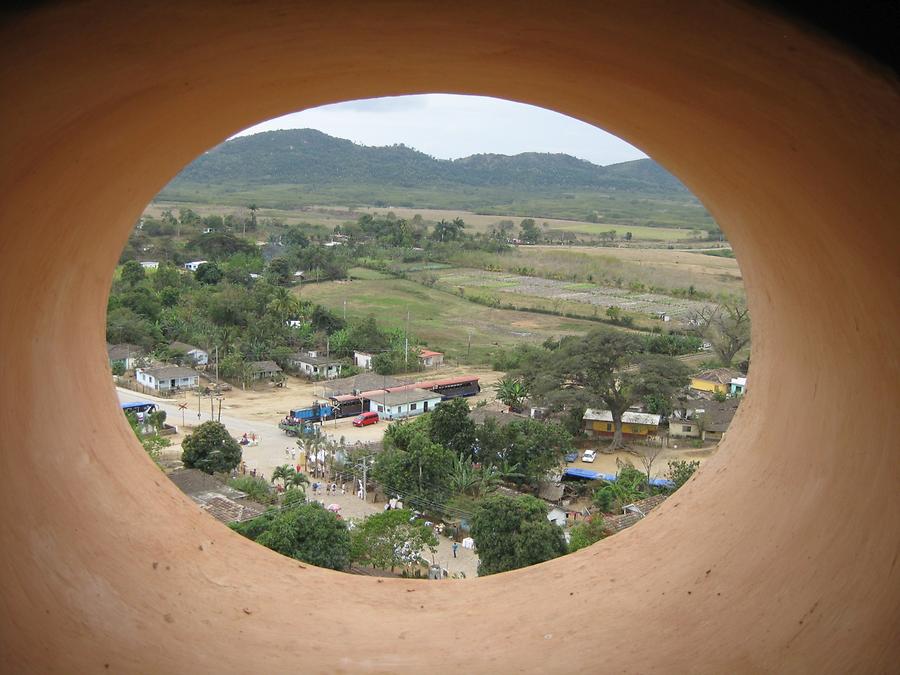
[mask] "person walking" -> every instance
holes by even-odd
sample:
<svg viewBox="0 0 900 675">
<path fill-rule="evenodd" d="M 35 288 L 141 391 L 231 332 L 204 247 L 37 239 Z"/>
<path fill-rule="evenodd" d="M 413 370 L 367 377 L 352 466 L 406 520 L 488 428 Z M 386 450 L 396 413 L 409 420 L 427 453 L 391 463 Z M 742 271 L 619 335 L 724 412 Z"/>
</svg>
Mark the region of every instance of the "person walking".
<svg viewBox="0 0 900 675">
<path fill-rule="evenodd" d="M 458 542 L 454 541 L 452 545 L 452 549 L 453 557 L 457 559 L 457 554 L 458 546 L 459 546 Z"/>
</svg>

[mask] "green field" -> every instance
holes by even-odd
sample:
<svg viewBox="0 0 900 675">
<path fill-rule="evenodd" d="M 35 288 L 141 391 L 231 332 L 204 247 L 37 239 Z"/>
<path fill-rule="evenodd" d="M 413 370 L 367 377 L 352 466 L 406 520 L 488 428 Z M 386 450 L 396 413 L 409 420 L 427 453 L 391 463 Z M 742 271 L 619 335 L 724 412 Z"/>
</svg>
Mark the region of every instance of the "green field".
<svg viewBox="0 0 900 675">
<path fill-rule="evenodd" d="M 593 322 L 508 310 L 495 309 L 473 303 L 449 293 L 425 287 L 413 281 L 398 279 L 366 280 L 326 282 L 304 286 L 300 292 L 303 298 L 319 303 L 339 313 L 343 313 L 345 299 L 347 318 L 363 318 L 372 314 L 382 325 L 394 328 L 405 328 L 408 311 L 410 333 L 430 348 L 444 352 L 449 360 L 476 363 L 489 363 L 492 355 L 498 348 L 526 342 L 539 344 L 549 337 L 584 333 L 598 325 Z M 471 353 L 467 358 L 471 333 Z"/>
</svg>

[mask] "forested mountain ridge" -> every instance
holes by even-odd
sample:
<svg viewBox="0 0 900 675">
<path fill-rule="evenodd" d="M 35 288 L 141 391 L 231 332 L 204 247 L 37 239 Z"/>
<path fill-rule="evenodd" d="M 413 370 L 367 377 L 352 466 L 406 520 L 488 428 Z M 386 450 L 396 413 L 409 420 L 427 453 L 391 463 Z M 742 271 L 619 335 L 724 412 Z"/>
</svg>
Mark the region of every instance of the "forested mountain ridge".
<svg viewBox="0 0 900 675">
<path fill-rule="evenodd" d="M 509 188 L 513 190 L 531 189 L 559 192 L 570 190 L 627 191 L 680 199 L 690 198 L 690 194 L 680 182 L 650 158 L 602 167 L 569 155 L 529 152 L 516 155 L 480 154 L 454 160 L 437 159 L 404 145 L 377 147 L 363 146 L 310 129 L 272 131 L 232 139 L 200 156 L 175 177 L 166 189 L 177 191 L 188 186 L 209 185 L 228 186 L 241 190 L 267 186 L 292 184 L 325 187 L 386 186 L 412 188 Z"/>
</svg>

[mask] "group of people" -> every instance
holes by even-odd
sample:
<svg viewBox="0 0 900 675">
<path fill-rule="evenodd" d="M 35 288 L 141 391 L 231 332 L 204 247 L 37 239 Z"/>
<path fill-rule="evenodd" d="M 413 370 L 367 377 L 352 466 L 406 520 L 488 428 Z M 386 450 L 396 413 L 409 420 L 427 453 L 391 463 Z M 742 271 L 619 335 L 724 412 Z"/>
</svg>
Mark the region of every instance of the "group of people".
<svg viewBox="0 0 900 675">
<path fill-rule="evenodd" d="M 338 486 L 334 481 L 330 484 L 325 483 L 313 482 L 311 488 L 314 495 L 322 494 L 323 490 L 325 495 L 329 495 L 336 496 L 338 492 Z M 346 494 L 346 483 L 342 483 L 340 487 L 340 494 Z"/>
</svg>

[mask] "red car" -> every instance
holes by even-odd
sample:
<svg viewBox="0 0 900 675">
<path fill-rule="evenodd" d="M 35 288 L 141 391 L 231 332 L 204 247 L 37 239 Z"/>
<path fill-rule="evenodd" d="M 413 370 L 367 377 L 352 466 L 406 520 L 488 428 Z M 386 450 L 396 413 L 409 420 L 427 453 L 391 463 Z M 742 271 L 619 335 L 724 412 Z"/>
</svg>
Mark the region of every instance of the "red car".
<svg viewBox="0 0 900 675">
<path fill-rule="evenodd" d="M 355 428 L 377 423 L 379 420 L 379 416 L 377 412 L 366 412 L 355 417 L 352 423 Z"/>
</svg>

